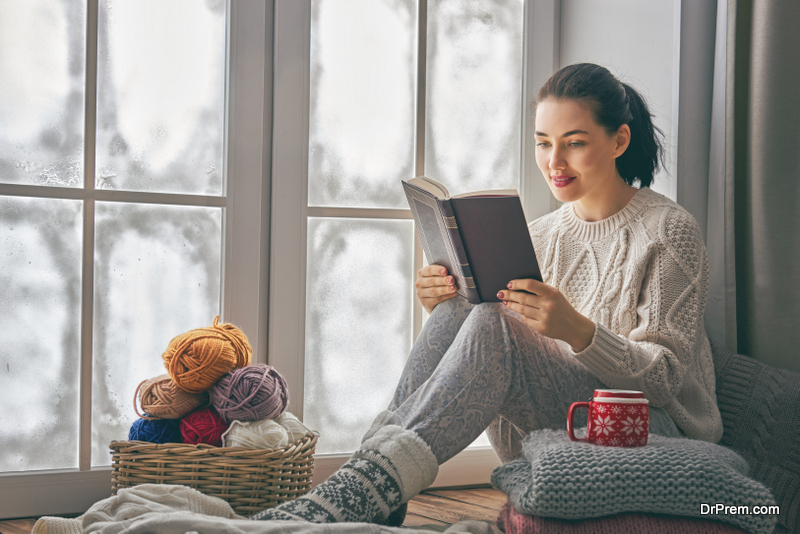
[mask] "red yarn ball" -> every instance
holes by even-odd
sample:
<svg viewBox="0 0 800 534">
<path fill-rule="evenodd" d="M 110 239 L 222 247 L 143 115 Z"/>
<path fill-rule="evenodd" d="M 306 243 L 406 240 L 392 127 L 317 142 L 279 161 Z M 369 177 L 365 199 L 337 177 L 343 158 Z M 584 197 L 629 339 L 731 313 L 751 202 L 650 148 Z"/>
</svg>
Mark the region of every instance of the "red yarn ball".
<svg viewBox="0 0 800 534">
<path fill-rule="evenodd" d="M 207 407 L 193 412 L 181 419 L 180 426 L 181 433 L 184 443 L 197 444 L 202 443 L 220 447 L 222 446 L 222 435 L 228 429 L 229 425 L 223 421 L 219 414 L 212 407 Z"/>
</svg>

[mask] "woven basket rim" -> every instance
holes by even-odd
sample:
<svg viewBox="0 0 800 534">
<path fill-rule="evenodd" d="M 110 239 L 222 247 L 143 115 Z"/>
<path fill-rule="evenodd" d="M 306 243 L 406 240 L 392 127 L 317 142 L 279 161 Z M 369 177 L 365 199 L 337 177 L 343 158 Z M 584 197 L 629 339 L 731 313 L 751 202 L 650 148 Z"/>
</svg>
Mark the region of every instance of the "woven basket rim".
<svg viewBox="0 0 800 534">
<path fill-rule="evenodd" d="M 194 444 L 178 442 L 156 443 L 138 440 L 114 440 L 109 443 L 109 449 L 116 450 L 125 447 L 133 447 L 139 450 L 149 450 L 163 452 L 180 452 L 188 450 L 201 450 L 209 452 L 225 452 L 229 454 L 238 452 L 253 451 L 262 451 L 265 453 L 271 452 L 295 450 L 302 446 L 315 445 L 319 437 L 319 433 L 311 431 L 307 433 L 300 439 L 281 447 L 273 448 L 224 447 L 220 447 L 203 443 L 198 444 Z"/>
</svg>

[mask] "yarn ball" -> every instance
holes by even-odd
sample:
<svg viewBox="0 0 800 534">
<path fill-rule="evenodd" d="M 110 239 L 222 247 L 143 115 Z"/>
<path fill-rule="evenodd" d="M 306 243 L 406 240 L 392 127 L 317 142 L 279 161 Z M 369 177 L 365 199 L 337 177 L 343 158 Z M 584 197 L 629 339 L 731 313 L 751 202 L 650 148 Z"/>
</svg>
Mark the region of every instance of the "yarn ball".
<svg viewBox="0 0 800 534">
<path fill-rule="evenodd" d="M 200 393 L 208 390 L 223 376 L 233 369 L 250 365 L 252 349 L 244 333 L 233 324 L 220 324 L 218 315 L 210 327 L 195 329 L 175 337 L 170 341 L 167 350 L 161 355 L 168 373 L 177 386 L 189 393 Z"/>
<path fill-rule="evenodd" d="M 167 373 L 154 378 L 141 382 L 137 388 L 134 400 L 134 408 L 137 414 L 144 419 L 160 418 L 165 419 L 179 419 L 185 415 L 201 407 L 209 405 L 209 394 L 205 392 L 197 394 L 188 393 L 178 387 Z M 136 401 L 137 396 L 142 409 L 147 415 L 140 413 Z"/>
<path fill-rule="evenodd" d="M 202 443 L 218 447 L 222 445 L 222 435 L 227 430 L 229 425 L 223 421 L 217 412 L 212 407 L 207 407 L 196 411 L 189 414 L 180 420 L 180 432 L 184 443 L 198 444 Z"/>
<path fill-rule="evenodd" d="M 285 412 L 275 419 L 275 421 L 286 429 L 289 437 L 289 443 L 295 443 L 298 441 L 303 439 L 311 431 L 297 419 L 298 418 L 289 412 Z"/>
<path fill-rule="evenodd" d="M 236 369 L 222 377 L 212 390 L 211 398 L 213 406 L 227 423 L 235 420 L 246 421 L 254 421 L 264 419 L 274 419 L 284 411 L 289 399 L 288 388 L 285 380 L 274 368 L 264 364 L 258 364 Z"/>
<path fill-rule="evenodd" d="M 273 449 L 285 446 L 289 443 L 289 437 L 286 429 L 274 420 L 266 419 L 256 421 L 242 422 L 237 420 L 233 422 L 223 438 L 223 446 L 228 447 L 244 447 L 256 449 Z"/>
<path fill-rule="evenodd" d="M 158 419 L 152 420 L 139 418 L 135 421 L 131 427 L 128 438 L 131 441 L 145 441 L 153 443 L 182 443 L 180 425 L 176 420 L 168 419 Z"/>
</svg>

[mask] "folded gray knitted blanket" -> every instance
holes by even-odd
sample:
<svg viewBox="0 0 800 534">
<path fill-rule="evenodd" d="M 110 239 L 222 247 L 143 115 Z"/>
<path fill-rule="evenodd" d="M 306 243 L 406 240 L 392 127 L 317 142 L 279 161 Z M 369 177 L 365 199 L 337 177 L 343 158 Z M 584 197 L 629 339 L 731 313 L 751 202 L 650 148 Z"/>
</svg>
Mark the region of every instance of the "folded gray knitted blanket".
<svg viewBox="0 0 800 534">
<path fill-rule="evenodd" d="M 762 484 L 747 477 L 747 464 L 739 455 L 725 447 L 697 440 L 650 435 L 647 446 L 630 448 L 608 447 L 570 440 L 566 431 L 541 430 L 532 433 L 526 438 L 523 448 L 525 459 L 510 462 L 494 470 L 491 479 L 493 485 L 508 496 L 515 509 L 525 514 L 565 519 L 582 519 L 606 516 L 626 512 L 662 514 L 720 520 L 758 534 L 772 533 L 777 515 L 766 513 L 776 503 L 769 490 Z"/>
</svg>

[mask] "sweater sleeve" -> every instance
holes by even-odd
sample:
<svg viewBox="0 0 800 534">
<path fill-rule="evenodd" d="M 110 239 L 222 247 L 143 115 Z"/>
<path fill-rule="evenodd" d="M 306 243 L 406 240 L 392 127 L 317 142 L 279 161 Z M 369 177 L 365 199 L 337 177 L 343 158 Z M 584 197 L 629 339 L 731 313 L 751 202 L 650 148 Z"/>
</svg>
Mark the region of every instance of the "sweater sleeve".
<svg viewBox="0 0 800 534">
<path fill-rule="evenodd" d="M 673 209 L 665 211 L 659 222 L 656 239 L 656 252 L 648 261 L 636 311 L 636 323 L 628 335 L 620 335 L 598 322 L 591 345 L 574 356 L 609 387 L 643 391 L 653 406 L 666 406 L 686 386 L 687 391 L 704 383 L 702 371 L 695 358 L 705 337 L 703 322 L 708 283 L 708 268 L 706 251 L 696 221 L 684 210 Z"/>
</svg>

